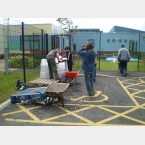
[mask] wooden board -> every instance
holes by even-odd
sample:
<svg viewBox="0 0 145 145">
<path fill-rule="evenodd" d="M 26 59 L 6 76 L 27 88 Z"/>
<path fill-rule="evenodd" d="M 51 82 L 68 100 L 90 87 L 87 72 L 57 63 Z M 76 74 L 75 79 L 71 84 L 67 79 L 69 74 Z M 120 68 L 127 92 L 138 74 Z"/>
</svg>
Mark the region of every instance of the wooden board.
<svg viewBox="0 0 145 145">
<path fill-rule="evenodd" d="M 55 80 L 51 79 L 52 80 L 48 79 L 44 79 L 38 78 L 32 81 L 28 82 L 28 87 L 32 88 L 37 87 L 44 87 L 50 85 L 50 84 L 59 82 L 59 80 Z"/>
</svg>

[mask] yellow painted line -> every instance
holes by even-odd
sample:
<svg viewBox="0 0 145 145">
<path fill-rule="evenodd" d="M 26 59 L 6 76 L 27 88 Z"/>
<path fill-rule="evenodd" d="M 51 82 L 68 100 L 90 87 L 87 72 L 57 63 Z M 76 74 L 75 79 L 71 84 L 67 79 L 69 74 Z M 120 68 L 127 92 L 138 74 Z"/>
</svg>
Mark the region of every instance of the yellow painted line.
<svg viewBox="0 0 145 145">
<path fill-rule="evenodd" d="M 145 83 L 145 81 L 141 79 L 138 79 L 143 83 Z"/>
<path fill-rule="evenodd" d="M 71 99 L 72 101 L 76 101 L 80 100 L 84 98 L 88 98 L 92 97 L 90 98 L 94 97 L 95 98 L 99 96 L 102 92 L 103 91 L 96 91 L 94 95 L 95 96 L 82 96 L 75 99 Z"/>
<path fill-rule="evenodd" d="M 135 105 L 139 105 L 139 103 L 134 99 L 133 95 L 129 93 L 129 92 L 124 86 L 118 78 L 117 80 L 122 87 L 126 92 L 131 99 L 134 103 Z"/>
<path fill-rule="evenodd" d="M 141 90 L 139 91 L 131 94 L 134 95 L 140 93 L 145 92 L 145 90 Z"/>
<path fill-rule="evenodd" d="M 132 120 L 139 123 L 144 124 L 145 124 L 145 122 L 131 117 L 125 115 L 127 114 L 141 108 L 141 107 L 145 105 L 144 103 L 143 105 L 139 106 L 135 106 L 135 107 L 122 113 L 120 113 L 107 109 L 100 106 L 97 106 L 101 109 L 103 109 L 112 113 L 116 114 L 117 115 L 108 118 L 100 121 L 95 124 L 100 125 L 111 120 L 115 119 L 119 117 L 123 117 L 128 119 L 131 120 Z"/>
<path fill-rule="evenodd" d="M 70 115 L 74 116 L 74 117 L 78 118 L 83 121 L 88 123 L 90 125 L 95 125 L 95 123 L 77 114 L 75 114 L 75 113 L 68 110 L 60 106 L 59 108 L 65 112 L 70 113 Z"/>
<path fill-rule="evenodd" d="M 52 120 L 63 117 L 70 115 L 70 112 L 60 115 L 49 118 L 43 120 L 41 120 L 45 122 L 48 121 Z M 86 110 L 87 110 L 93 107 L 85 107 L 87 108 L 84 108 L 77 110 L 71 112 L 76 113 Z"/>
<path fill-rule="evenodd" d="M 101 124 L 102 127 L 103 126 L 134 126 L 136 125 L 124 124 Z M 101 125 L 96 125 L 96 126 L 100 126 Z"/>
<path fill-rule="evenodd" d="M 37 117 L 26 108 L 21 105 L 18 105 L 19 108 L 33 119 L 36 121 L 40 121 L 41 120 Z"/>
<path fill-rule="evenodd" d="M 128 83 L 128 84 L 132 84 L 133 82 L 132 83 L 127 81 L 130 81 L 141 82 L 139 81 L 135 78 L 136 79 L 129 79 L 121 80 L 121 82 Z"/>
<path fill-rule="evenodd" d="M 133 108 L 135 106 L 122 106 L 108 105 L 99 105 L 85 104 L 65 104 L 65 106 L 84 106 L 97 107 L 98 106 L 107 107 L 120 108 Z"/>
<path fill-rule="evenodd" d="M 145 107 L 140 107 L 143 109 L 145 109 Z"/>
<path fill-rule="evenodd" d="M 84 98 L 89 97 L 87 96 L 83 96 L 79 97 L 75 99 L 73 99 L 71 98 L 72 101 L 77 101 Z"/>
<path fill-rule="evenodd" d="M 133 96 L 136 98 L 138 98 L 145 99 L 145 97 L 137 96 Z"/>
<path fill-rule="evenodd" d="M 58 125 L 69 125 L 76 126 L 74 125 L 83 126 L 87 126 L 90 124 L 86 123 L 75 123 L 71 122 L 73 123 L 69 122 L 47 122 L 37 121 L 31 120 L 27 120 L 15 119 L 7 118 L 4 120 L 9 121 L 17 122 L 21 122 L 24 123 L 22 122 L 28 123 L 32 123 L 41 124 L 45 124 Z"/>
<path fill-rule="evenodd" d="M 145 87 L 145 85 L 142 83 L 136 83 L 138 84 L 134 84 L 126 86 L 126 88 L 134 86 L 141 86 Z"/>
<path fill-rule="evenodd" d="M 82 102 L 101 102 L 106 101 L 110 98 L 107 96 L 102 94 L 101 96 L 105 97 L 101 100 L 92 101 L 86 100 L 82 100 Z"/>
<path fill-rule="evenodd" d="M 3 116 L 12 115 L 10 114 L 15 114 L 23 112 L 23 110 L 18 110 L 20 111 L 16 111 L 7 113 L 2 114 Z M 41 108 L 41 106 L 37 107 L 30 108 L 27 110 L 33 110 L 34 109 Z"/>
<path fill-rule="evenodd" d="M 133 88 L 128 88 L 129 90 L 140 91 L 141 91 L 141 90 Z"/>
</svg>

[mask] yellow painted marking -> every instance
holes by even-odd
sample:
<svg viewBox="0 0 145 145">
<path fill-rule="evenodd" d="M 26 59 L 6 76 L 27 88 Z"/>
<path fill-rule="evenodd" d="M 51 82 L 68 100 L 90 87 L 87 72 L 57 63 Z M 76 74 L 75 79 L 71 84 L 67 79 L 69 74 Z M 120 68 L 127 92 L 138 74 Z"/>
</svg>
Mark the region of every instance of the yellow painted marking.
<svg viewBox="0 0 145 145">
<path fill-rule="evenodd" d="M 83 102 L 101 102 L 106 101 L 110 98 L 107 96 L 102 94 L 101 96 L 105 97 L 101 100 L 92 101 L 86 100 L 80 100 Z"/>
<path fill-rule="evenodd" d="M 134 86 L 141 86 L 145 87 L 145 85 L 141 83 L 137 83 L 139 84 L 134 84 L 126 86 L 126 88 Z"/>
<path fill-rule="evenodd" d="M 17 105 L 20 109 L 28 115 L 33 119 L 36 121 L 40 121 L 40 119 L 33 114 L 26 108 L 21 105 Z"/>
<path fill-rule="evenodd" d="M 143 83 L 145 83 L 145 81 L 141 79 L 138 79 Z"/>
<path fill-rule="evenodd" d="M 48 121 L 52 120 L 63 117 L 70 115 L 70 112 L 66 113 L 61 115 L 55 116 L 47 119 L 41 120 L 45 122 Z M 76 113 L 92 108 L 93 107 L 85 107 L 87 108 L 84 108 L 77 110 L 71 112 Z"/>
<path fill-rule="evenodd" d="M 71 100 L 76 101 L 81 100 L 81 99 L 90 97 L 90 96 L 83 96 L 79 97 L 75 99 L 71 99 Z M 96 97 L 100 95 L 102 92 L 103 91 L 96 91 L 94 95 L 95 96 L 91 96 L 92 97 Z"/>
<path fill-rule="evenodd" d="M 133 95 L 138 94 L 144 92 L 145 92 L 145 90 L 141 90 L 139 91 L 131 94 Z"/>
<path fill-rule="evenodd" d="M 137 82 L 141 82 L 136 79 L 124 79 L 126 80 L 122 80 L 121 82 L 128 83 L 129 84 L 133 84 L 130 82 L 127 81 L 134 81 L 136 83 Z"/>
<path fill-rule="evenodd" d="M 140 107 L 143 109 L 145 109 L 145 107 Z"/>
<path fill-rule="evenodd" d="M 54 124 L 59 125 L 69 125 L 76 126 L 74 125 L 82 126 L 86 126 L 90 124 L 86 123 L 75 123 L 71 122 L 73 123 L 69 122 L 43 122 L 40 120 L 41 121 L 27 120 L 16 119 L 6 118 L 6 121 L 11 121 L 20 122 L 31 123 L 44 124 L 51 124 L 56 125 Z"/>
<path fill-rule="evenodd" d="M 116 114 L 117 115 L 108 118 L 100 121 L 95 124 L 100 125 L 101 125 L 101 124 L 109 121 L 115 119 L 119 117 L 123 117 L 134 121 L 142 124 L 145 124 L 145 122 L 131 117 L 124 115 L 127 114 L 141 108 L 141 107 L 145 105 L 144 103 L 143 105 L 137 106 L 136 106 L 133 108 L 122 113 L 119 113 L 105 108 L 100 106 L 97 106 L 101 109 L 103 109 L 112 113 Z"/>
<path fill-rule="evenodd" d="M 97 107 L 97 106 L 108 107 L 119 108 L 117 107 L 122 108 L 133 108 L 135 106 L 121 106 L 107 105 L 100 105 L 86 104 L 65 104 L 65 106 L 84 106 Z"/>
<path fill-rule="evenodd" d="M 145 99 L 145 97 L 137 96 L 133 96 L 136 98 L 138 98 Z"/>
<path fill-rule="evenodd" d="M 128 88 L 129 90 L 140 91 L 139 89 L 132 88 Z"/>
<path fill-rule="evenodd" d="M 58 107 L 62 110 L 67 113 L 60 115 L 56 116 L 42 120 L 41 120 L 29 111 L 36 108 L 40 108 L 39 107 L 35 107 L 27 109 L 24 107 L 20 105 L 17 106 L 19 106 L 21 110 L 7 113 L 3 114 L 3 116 L 14 114 L 18 113 L 23 112 L 27 113 L 30 117 L 34 119 L 35 120 L 26 120 L 16 119 L 6 118 L 7 121 L 26 122 L 32 123 L 49 124 L 55 124 L 60 125 L 58 124 L 65 125 L 84 125 L 82 126 L 91 125 L 96 126 L 100 125 L 105 126 L 109 126 L 110 124 L 103 124 L 109 121 L 119 117 L 123 117 L 128 119 L 139 123 L 145 125 L 145 122 L 132 117 L 127 116 L 127 114 L 134 111 L 138 109 L 145 109 L 145 104 L 139 105 L 139 103 L 134 99 L 137 98 L 145 99 L 144 97 L 138 96 L 133 96 L 136 94 L 143 92 L 145 92 L 145 90 L 140 90 L 133 88 L 130 87 L 133 86 L 144 86 L 143 83 L 145 83 L 145 81 L 141 79 L 139 79 L 139 81 L 131 79 L 121 81 L 117 79 L 120 84 L 129 96 L 136 106 L 121 106 L 107 105 L 103 105 L 85 104 L 66 104 L 64 105 L 77 106 L 83 106 L 86 108 L 79 109 L 74 111 L 70 111 L 62 107 Z M 115 115 L 95 123 L 81 116 L 76 114 L 77 113 L 86 110 L 96 107 L 114 114 Z M 52 120 L 62 117 L 67 116 L 67 115 L 71 115 L 81 120 L 87 122 L 85 123 L 79 123 L 61 122 L 52 122 Z M 119 108 L 117 107 L 124 108 L 130 108 L 130 109 L 121 113 L 116 112 L 109 109 L 109 107 L 112 108 Z M 100 95 L 107 99 L 108 99 L 108 96 L 103 95 L 101 91 L 97 91 L 95 95 L 91 97 L 95 97 Z M 74 101 L 75 101 L 91 96 L 81 96 L 81 97 L 74 99 L 70 99 Z M 137 91 L 137 92 L 131 94 L 127 89 L 127 88 L 130 89 Z M 134 83 L 125 82 L 130 80 L 135 81 L 135 83 Z M 130 85 L 127 86 L 124 86 L 123 82 Z M 118 125 L 122 126 L 119 124 L 111 124 L 111 127 L 113 125 Z M 96 102 L 97 100 L 95 101 L 88 101 L 89 102 Z M 87 102 L 85 99 L 84 102 Z M 100 101 L 99 99 L 98 101 Z M 123 125 L 124 127 L 124 124 Z"/>
<path fill-rule="evenodd" d="M 139 105 L 139 103 L 134 99 L 133 95 L 129 93 L 129 92 L 124 86 L 118 78 L 117 80 L 122 87 L 126 92 L 131 99 L 134 103 L 135 105 Z"/>
<path fill-rule="evenodd" d="M 95 125 L 95 123 L 77 114 L 75 114 L 75 113 L 68 110 L 60 106 L 59 108 L 65 112 L 69 113 L 75 117 L 78 118 L 83 121 L 88 123 L 90 125 Z"/>
<path fill-rule="evenodd" d="M 23 110 L 18 110 L 20 111 L 16 111 L 7 113 L 2 114 L 3 116 L 12 115 L 10 114 L 15 114 L 23 112 Z M 40 106 L 38 107 L 29 108 L 28 110 L 34 110 L 32 109 L 42 108 Z"/>
</svg>

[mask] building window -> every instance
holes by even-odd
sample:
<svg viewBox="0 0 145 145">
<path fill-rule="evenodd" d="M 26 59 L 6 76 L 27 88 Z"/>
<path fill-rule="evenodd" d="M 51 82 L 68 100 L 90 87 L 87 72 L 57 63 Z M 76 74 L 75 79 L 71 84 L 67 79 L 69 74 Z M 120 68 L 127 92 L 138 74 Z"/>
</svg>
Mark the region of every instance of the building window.
<svg viewBox="0 0 145 145">
<path fill-rule="evenodd" d="M 126 40 L 125 38 L 124 43 L 127 43 L 127 39 Z"/>
<path fill-rule="evenodd" d="M 122 42 L 122 39 L 119 39 L 119 42 Z"/>
<path fill-rule="evenodd" d="M 112 39 L 112 42 L 115 42 L 115 39 Z"/>
<path fill-rule="evenodd" d="M 110 42 L 110 39 L 107 39 L 107 42 Z"/>
</svg>

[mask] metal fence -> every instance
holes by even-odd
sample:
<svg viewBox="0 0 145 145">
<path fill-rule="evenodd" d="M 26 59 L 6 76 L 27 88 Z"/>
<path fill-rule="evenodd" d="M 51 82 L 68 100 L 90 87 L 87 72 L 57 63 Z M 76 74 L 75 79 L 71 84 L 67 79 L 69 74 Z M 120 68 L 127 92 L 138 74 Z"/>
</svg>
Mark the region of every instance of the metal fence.
<svg viewBox="0 0 145 145">
<path fill-rule="evenodd" d="M 48 34 L 42 29 L 37 28 L 30 25 L 24 24 L 24 22 L 20 22 L 13 19 L 4 19 L 0 26 L 0 53 L 5 55 L 1 55 L 1 65 L 2 67 L 0 73 L 0 82 L 1 80 L 0 87 L 0 103 L 8 99 L 9 96 L 16 92 L 15 88 L 17 80 L 23 80 L 26 82 L 30 81 L 39 76 L 40 67 L 41 59 L 45 57 L 48 51 L 48 45 L 46 39 L 48 38 Z"/>
</svg>

